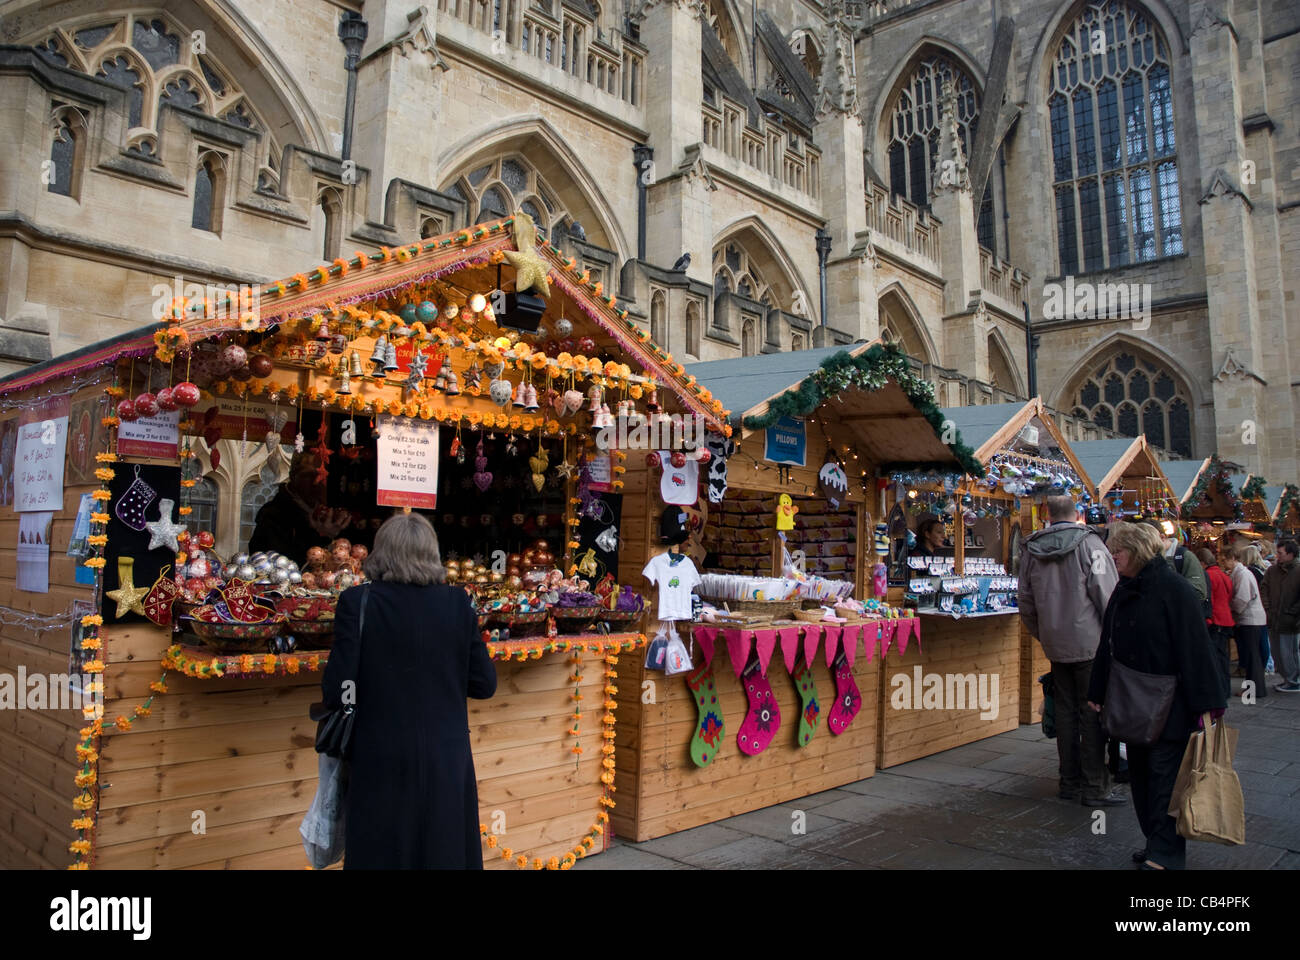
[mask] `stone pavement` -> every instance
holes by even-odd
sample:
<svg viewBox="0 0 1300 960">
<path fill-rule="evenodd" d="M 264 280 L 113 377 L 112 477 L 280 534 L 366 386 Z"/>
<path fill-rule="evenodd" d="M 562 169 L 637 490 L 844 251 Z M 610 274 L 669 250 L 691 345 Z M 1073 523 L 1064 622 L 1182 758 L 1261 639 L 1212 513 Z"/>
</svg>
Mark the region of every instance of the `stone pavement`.
<svg viewBox="0 0 1300 960">
<path fill-rule="evenodd" d="M 867 780 L 639 844 L 616 840 L 608 851 L 578 864 L 577 869 L 1133 869 L 1128 855 L 1143 844 L 1132 806 L 1106 808 L 1105 834 L 1093 834 L 1093 809 L 1057 799 L 1057 761 L 1055 743 L 1042 737 L 1038 725 L 1026 727 L 882 771 Z M 1270 692 L 1268 697 L 1249 707 L 1234 700 L 1226 719 L 1241 732 L 1234 763 L 1245 794 L 1247 844 L 1238 848 L 1196 842 L 1188 846 L 1188 869 L 1300 869 L 1300 695 Z M 793 833 L 797 810 L 806 814 L 806 833 Z"/>
</svg>

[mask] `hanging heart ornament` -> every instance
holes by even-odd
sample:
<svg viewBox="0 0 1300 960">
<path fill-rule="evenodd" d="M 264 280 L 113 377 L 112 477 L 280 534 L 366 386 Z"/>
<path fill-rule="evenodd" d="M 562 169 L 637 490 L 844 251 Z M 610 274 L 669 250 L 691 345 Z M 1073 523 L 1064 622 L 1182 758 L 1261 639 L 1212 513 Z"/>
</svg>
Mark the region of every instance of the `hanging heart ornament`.
<svg viewBox="0 0 1300 960">
<path fill-rule="evenodd" d="M 537 491 L 541 492 L 545 483 L 545 473 L 549 466 L 549 459 L 545 448 L 539 448 L 538 452 L 529 459 L 529 464 L 532 470 L 532 483 Z"/>
<path fill-rule="evenodd" d="M 477 445 L 475 463 L 476 472 L 472 475 L 472 481 L 481 493 L 485 493 L 493 483 L 493 473 L 487 470 L 488 460 L 484 453 L 483 443 L 480 439 Z"/>
</svg>

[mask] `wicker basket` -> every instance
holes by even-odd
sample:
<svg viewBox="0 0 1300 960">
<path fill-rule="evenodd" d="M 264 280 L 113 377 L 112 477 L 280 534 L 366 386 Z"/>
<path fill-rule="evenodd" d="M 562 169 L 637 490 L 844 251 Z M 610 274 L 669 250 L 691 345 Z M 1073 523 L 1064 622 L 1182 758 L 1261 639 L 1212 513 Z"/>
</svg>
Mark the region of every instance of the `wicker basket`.
<svg viewBox="0 0 1300 960">
<path fill-rule="evenodd" d="M 800 602 L 798 598 L 780 601 L 730 600 L 711 600 L 716 605 L 724 605 L 729 610 L 734 613 L 768 616 L 775 618 L 788 617 L 799 608 Z"/>
</svg>

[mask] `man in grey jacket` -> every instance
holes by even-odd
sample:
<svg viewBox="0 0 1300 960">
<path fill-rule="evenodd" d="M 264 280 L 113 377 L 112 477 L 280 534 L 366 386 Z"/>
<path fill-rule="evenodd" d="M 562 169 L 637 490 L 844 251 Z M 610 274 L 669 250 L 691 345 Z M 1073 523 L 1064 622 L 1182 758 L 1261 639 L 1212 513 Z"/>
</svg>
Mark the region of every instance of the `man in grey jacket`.
<svg viewBox="0 0 1300 960">
<path fill-rule="evenodd" d="M 1027 538 L 1021 561 L 1018 595 L 1020 617 L 1026 628 L 1039 639 L 1052 665 L 1060 777 L 1059 796 L 1067 800 L 1078 800 L 1087 806 L 1109 806 L 1125 804 L 1125 798 L 1110 792 L 1105 761 L 1105 741 L 1098 714 L 1087 706 L 1087 692 L 1102 627 L 1102 617 L 1119 577 L 1108 549 L 1097 534 L 1077 522 L 1077 510 L 1072 497 L 1056 496 L 1047 498 L 1049 525 Z"/>
</svg>

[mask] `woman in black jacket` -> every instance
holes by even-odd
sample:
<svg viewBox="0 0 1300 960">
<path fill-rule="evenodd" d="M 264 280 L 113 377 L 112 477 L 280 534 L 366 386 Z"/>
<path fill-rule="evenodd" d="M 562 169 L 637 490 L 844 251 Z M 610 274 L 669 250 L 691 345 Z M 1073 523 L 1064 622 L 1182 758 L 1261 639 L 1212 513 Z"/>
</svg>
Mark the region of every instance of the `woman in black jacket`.
<svg viewBox="0 0 1300 960">
<path fill-rule="evenodd" d="M 1173 675 L 1177 678 L 1172 705 L 1163 732 L 1154 744 L 1146 746 L 1127 745 L 1132 794 L 1139 823 L 1148 843 L 1145 850 L 1133 855 L 1143 869 L 1184 869 L 1187 842 L 1176 831 L 1176 820 L 1167 813 L 1176 778 L 1190 735 L 1196 730 L 1203 712 L 1222 712 L 1226 700 L 1196 590 L 1164 561 L 1160 539 L 1151 528 L 1138 524 L 1116 523 L 1107 542 L 1121 577 L 1103 616 L 1102 631 L 1087 696 L 1093 709 L 1100 710 L 1105 701 L 1112 659 L 1147 674 Z"/>
<path fill-rule="evenodd" d="M 427 518 L 413 513 L 395 515 L 383 524 L 363 568 L 373 582 L 343 591 L 337 607 L 334 643 L 321 685 L 326 709 L 355 704 L 346 810 L 345 869 L 482 869 L 476 780 L 468 727 L 466 698 L 487 699 L 496 692 L 497 674 L 478 631 L 476 617 L 465 590 L 445 585 L 437 538 Z"/>
</svg>

